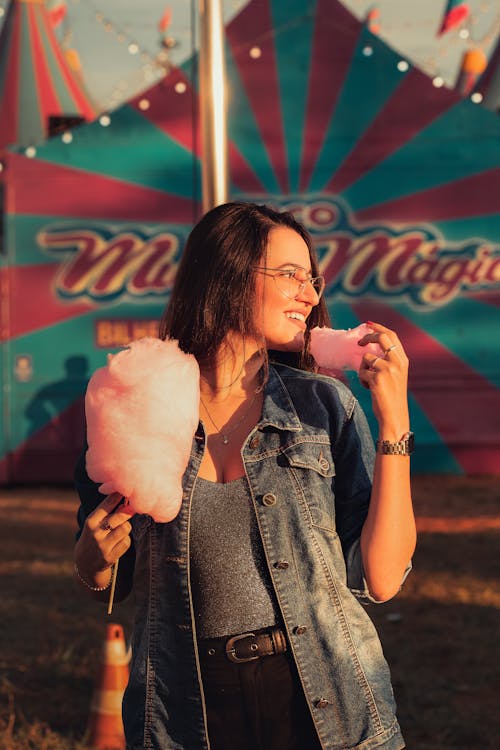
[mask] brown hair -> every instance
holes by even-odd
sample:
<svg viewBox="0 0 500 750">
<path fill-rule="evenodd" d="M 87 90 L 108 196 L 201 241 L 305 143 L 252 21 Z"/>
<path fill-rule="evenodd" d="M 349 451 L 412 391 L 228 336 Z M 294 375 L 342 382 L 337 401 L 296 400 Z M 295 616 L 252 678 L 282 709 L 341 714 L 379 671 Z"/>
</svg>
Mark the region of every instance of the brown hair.
<svg viewBox="0 0 500 750">
<path fill-rule="evenodd" d="M 276 211 L 264 205 L 239 202 L 232 202 L 215 207 L 204 215 L 191 231 L 178 268 L 170 299 L 160 322 L 160 339 L 170 338 L 178 340 L 181 349 L 194 355 L 200 362 L 213 360 L 221 344 L 230 331 L 238 333 L 243 337 L 259 337 L 259 331 L 255 330 L 255 266 L 261 261 L 266 249 L 269 232 L 277 226 L 288 227 L 300 235 L 308 247 L 313 275 L 318 275 L 318 260 L 309 234 L 291 213 Z M 309 330 L 316 325 L 329 325 L 329 318 L 324 298 L 313 308 L 307 320 L 304 351 L 292 357 L 292 364 L 307 369 L 313 369 L 313 361 L 308 352 Z M 290 362 L 290 355 L 285 355 L 284 361 Z"/>
</svg>

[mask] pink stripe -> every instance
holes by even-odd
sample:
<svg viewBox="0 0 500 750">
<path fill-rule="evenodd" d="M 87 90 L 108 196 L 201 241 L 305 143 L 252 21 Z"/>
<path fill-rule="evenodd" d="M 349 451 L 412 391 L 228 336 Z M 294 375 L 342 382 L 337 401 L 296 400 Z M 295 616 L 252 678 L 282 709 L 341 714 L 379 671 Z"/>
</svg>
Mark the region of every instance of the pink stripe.
<svg viewBox="0 0 500 750">
<path fill-rule="evenodd" d="M 402 78 L 402 82 L 357 143 L 326 187 L 327 192 L 340 193 L 397 150 L 434 120 L 455 104 L 461 101 L 461 97 L 454 92 L 444 89 L 437 89 L 426 75 L 414 68 Z"/>
<path fill-rule="evenodd" d="M 498 428 L 500 421 L 500 392 L 486 380 L 430 335 L 385 304 L 373 301 L 353 303 L 353 309 L 360 320 L 372 320 L 380 322 L 398 333 L 410 360 L 410 387 L 413 396 L 432 423 L 451 452 L 467 474 L 498 473 L 500 462 L 500 436 Z"/>
<path fill-rule="evenodd" d="M 47 134 L 47 127 L 46 120 L 48 115 L 55 115 L 61 112 L 61 106 L 55 91 L 44 53 L 40 37 L 41 15 L 41 6 L 28 6 L 28 24 L 32 50 L 33 54 L 32 61 L 32 68 L 36 82 L 36 90 L 39 100 L 39 110 L 42 121 L 42 131 Z"/>
<path fill-rule="evenodd" d="M 310 70 L 301 163 L 300 186 L 301 191 L 307 190 L 317 159 L 324 144 L 326 135 L 341 89 L 350 66 L 361 28 L 361 24 L 339 4 L 332 5 L 331 0 L 318 0 L 313 41 L 312 63 Z M 334 45 L 331 38 L 335 38 Z"/>
<path fill-rule="evenodd" d="M 60 264 L 35 264 L 25 266 L 13 266 L 0 269 L 0 281 L 3 289 L 9 289 L 12 300 L 23 300 L 23 303 L 12 307 L 8 333 L 2 340 L 8 340 L 87 313 L 96 308 L 89 302 L 79 300 L 75 303 L 59 300 L 52 291 Z"/>
<path fill-rule="evenodd" d="M 389 201 L 356 212 L 356 218 L 361 221 L 370 221 L 383 219 L 394 221 L 439 221 L 457 219 L 466 217 L 494 215 L 498 212 L 500 191 L 500 169 L 496 168 L 479 174 Z"/>
<path fill-rule="evenodd" d="M 167 77 L 147 91 L 133 98 L 128 104 L 133 107 L 147 120 L 152 123 L 160 130 L 168 134 L 172 139 L 192 153 L 199 155 L 200 151 L 199 136 L 199 127 L 193 133 L 193 90 L 190 82 L 179 68 L 175 68 Z M 185 86 L 186 90 L 182 93 L 176 93 L 175 86 L 179 84 Z M 149 108 L 144 110 L 138 105 L 145 100 L 149 102 Z"/>
<path fill-rule="evenodd" d="M 39 160 L 31 160 L 17 154 L 8 154 L 10 190 L 7 195 L 7 211 L 16 214 L 31 214 L 47 216 L 93 218 L 97 219 L 147 221 L 166 223 L 170 222 L 192 224 L 194 206 L 192 200 L 161 191 L 124 182 L 117 179 L 81 170 L 64 167 Z M 50 186 L 50 191 L 39 186 Z"/>
<path fill-rule="evenodd" d="M 84 94 L 75 80 L 67 62 L 63 55 L 52 28 L 47 14 L 45 14 L 43 24 L 44 30 L 47 36 L 51 49 L 59 64 L 60 71 L 67 88 L 71 94 L 76 105 L 79 114 L 89 121 L 95 119 L 96 113 L 88 98 Z"/>
<path fill-rule="evenodd" d="M 21 20 L 19 7 L 14 7 L 9 10 L 14 14 L 12 21 L 12 29 L 9 53 L 9 57 L 6 63 L 6 74 L 4 82 L 4 89 L 0 110 L 2 114 L 0 118 L 0 148 L 16 143 L 18 139 L 19 117 L 18 97 L 20 76 L 19 71 L 21 27 Z"/>
<path fill-rule="evenodd" d="M 494 307 L 500 307 L 500 293 L 496 291 L 484 291 L 476 293 L 468 294 L 467 293 L 467 297 L 475 300 L 481 303 L 490 305 Z"/>
<path fill-rule="evenodd" d="M 229 25 L 226 31 L 228 40 L 247 95 L 252 107 L 262 139 L 282 192 L 289 193 L 288 167 L 280 102 L 281 98 L 277 69 L 277 65 L 273 41 L 275 33 L 272 23 L 269 0 L 254 0 L 245 7 Z M 261 49 L 261 56 L 255 60 L 250 57 L 249 52 L 254 45 Z"/>
</svg>

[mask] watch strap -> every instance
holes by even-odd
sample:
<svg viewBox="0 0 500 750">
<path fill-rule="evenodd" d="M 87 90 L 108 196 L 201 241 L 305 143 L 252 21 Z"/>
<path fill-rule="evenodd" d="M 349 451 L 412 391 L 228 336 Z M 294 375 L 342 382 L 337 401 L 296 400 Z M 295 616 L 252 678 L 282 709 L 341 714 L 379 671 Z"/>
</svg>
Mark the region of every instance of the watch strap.
<svg viewBox="0 0 500 750">
<path fill-rule="evenodd" d="M 414 432 L 406 432 L 399 441 L 393 442 L 386 440 L 376 440 L 376 452 L 385 455 L 399 455 L 408 456 L 412 454 L 414 449 Z"/>
</svg>

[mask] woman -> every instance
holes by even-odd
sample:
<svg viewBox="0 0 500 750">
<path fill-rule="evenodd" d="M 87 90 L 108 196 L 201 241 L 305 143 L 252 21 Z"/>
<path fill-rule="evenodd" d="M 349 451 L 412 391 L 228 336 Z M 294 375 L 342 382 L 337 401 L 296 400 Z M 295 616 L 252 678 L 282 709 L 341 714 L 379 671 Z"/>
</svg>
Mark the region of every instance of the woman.
<svg viewBox="0 0 500 750">
<path fill-rule="evenodd" d="M 364 354 L 358 377 L 370 391 L 380 433 L 375 455 L 364 415 L 352 393 L 338 380 L 315 373 L 307 349 L 310 328 L 329 322 L 316 258 L 307 231 L 290 215 L 252 204 L 228 203 L 207 213 L 190 234 L 161 326 L 160 337 L 177 339 L 181 348 L 195 356 L 200 366 L 200 423 L 183 481 L 184 497 L 180 514 L 169 524 L 156 524 L 149 516 L 131 516 L 116 507 L 120 497 L 102 498 L 86 475 L 83 458 L 75 474 L 82 501 L 79 516 L 81 533 L 74 552 L 78 585 L 105 600 L 113 563 L 121 557 L 117 595 L 124 597 L 131 588 L 133 572 L 136 610 L 130 679 L 123 706 L 128 749 L 301 750 L 352 748 L 398 750 L 405 746 L 395 716 L 390 677 L 375 630 L 359 601 L 385 601 L 399 591 L 415 546 L 415 528 L 409 483 L 407 383 L 407 359 L 396 334 L 378 323 L 359 343 L 378 342 L 385 355 Z M 295 367 L 279 363 L 279 359 L 295 362 Z"/>
</svg>

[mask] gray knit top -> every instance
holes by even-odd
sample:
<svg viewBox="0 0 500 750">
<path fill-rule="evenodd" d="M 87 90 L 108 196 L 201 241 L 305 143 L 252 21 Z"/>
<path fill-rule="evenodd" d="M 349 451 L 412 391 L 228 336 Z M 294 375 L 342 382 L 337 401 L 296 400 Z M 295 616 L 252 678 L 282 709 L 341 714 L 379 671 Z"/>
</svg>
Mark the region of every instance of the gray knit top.
<svg viewBox="0 0 500 750">
<path fill-rule="evenodd" d="M 191 582 L 193 594 L 197 633 L 199 638 L 209 638 L 237 634 L 278 624 L 280 620 L 279 610 L 266 565 L 248 485 L 245 477 L 226 483 L 216 483 L 197 477 L 192 502 L 190 542 L 191 554 Z"/>
</svg>

